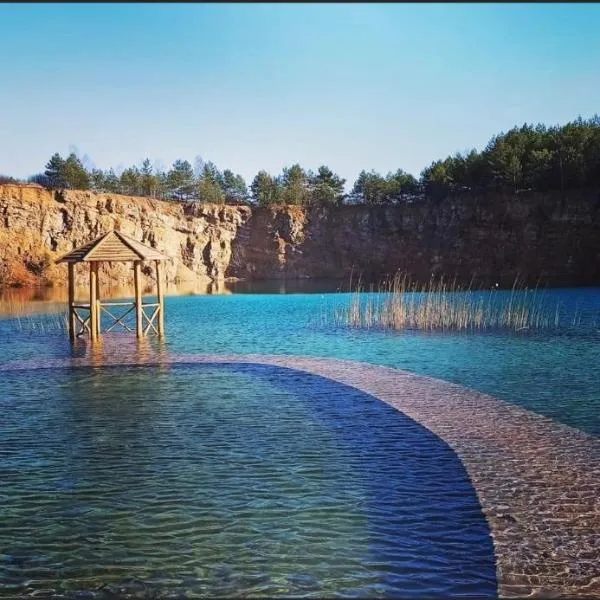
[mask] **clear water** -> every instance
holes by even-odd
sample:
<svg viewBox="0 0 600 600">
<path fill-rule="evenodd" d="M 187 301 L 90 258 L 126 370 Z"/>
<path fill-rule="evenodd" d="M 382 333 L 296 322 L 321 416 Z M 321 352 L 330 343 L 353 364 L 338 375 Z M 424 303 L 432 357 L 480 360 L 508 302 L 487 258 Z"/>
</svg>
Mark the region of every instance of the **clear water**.
<svg viewBox="0 0 600 600">
<path fill-rule="evenodd" d="M 2 364 L 73 355 L 65 334 L 21 331 L 12 319 L 0 319 L 0 399 L 3 418 L 0 440 L 2 524 L 0 531 L 0 594 L 43 593 L 43 589 L 93 590 L 96 597 L 111 593 L 176 595 L 387 595 L 494 594 L 490 540 L 472 490 L 452 453 L 440 442 L 390 408 L 355 391 L 316 379 L 257 367 L 178 367 L 165 372 L 145 369 L 1 372 Z M 561 322 L 558 331 L 506 333 L 430 333 L 353 330 L 332 324 L 332 310 L 349 302 L 349 294 L 317 293 L 256 293 L 167 297 L 167 350 L 182 354 L 285 354 L 343 358 L 400 368 L 458 383 L 494 395 L 595 435 L 600 436 L 599 330 L 600 288 L 547 291 L 547 301 L 561 303 Z"/>
<path fill-rule="evenodd" d="M 254 353 L 307 355 L 350 359 L 399 368 L 443 379 L 494 395 L 595 435 L 600 435 L 600 384 L 596 373 L 600 358 L 600 288 L 582 288 L 546 291 L 546 301 L 550 306 L 560 302 L 561 328 L 544 332 L 494 333 L 430 333 L 354 330 L 333 325 L 330 318 L 335 308 L 349 304 L 350 294 L 323 293 L 203 295 L 166 297 L 167 348 L 179 353 L 239 354 Z M 0 364 L 43 356 L 58 357 L 70 356 L 71 348 L 63 332 L 37 333 L 17 330 L 14 320 L 0 319 Z"/>
<path fill-rule="evenodd" d="M 99 597 L 156 597 L 271 595 L 390 597 L 496 596 L 495 563 L 488 529 L 466 472 L 453 452 L 438 438 L 387 405 L 361 392 L 322 378 L 285 369 L 245 365 L 180 365 L 169 367 L 90 368 L 4 372 L 1 408 L 4 418 L 0 440 L 2 527 L 0 531 L 0 595 L 89 594 Z"/>
<path fill-rule="evenodd" d="M 600 382 L 597 376 L 597 367 L 600 363 L 600 328 L 595 325 L 600 309 L 600 288 L 552 291 L 547 301 L 560 301 L 562 324 L 559 331 L 506 333 L 427 333 L 354 330 L 321 323 L 335 308 L 348 303 L 349 294 L 242 295 L 169 298 L 168 347 L 178 352 L 203 353 L 262 353 L 322 356 L 356 360 L 403 369 L 453 382 L 494 395 L 595 435 L 600 435 Z M 582 322 L 576 327 L 570 326 L 576 313 Z"/>
</svg>

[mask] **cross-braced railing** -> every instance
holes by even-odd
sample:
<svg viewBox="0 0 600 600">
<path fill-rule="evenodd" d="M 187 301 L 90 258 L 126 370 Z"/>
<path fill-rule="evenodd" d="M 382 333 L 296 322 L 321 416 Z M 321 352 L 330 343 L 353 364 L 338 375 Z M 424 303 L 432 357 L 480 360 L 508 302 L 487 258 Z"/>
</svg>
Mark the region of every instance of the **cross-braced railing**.
<svg viewBox="0 0 600 600">
<path fill-rule="evenodd" d="M 109 332 L 116 327 L 120 326 L 128 331 L 134 331 L 124 320 L 126 316 L 133 312 L 136 306 L 134 302 L 113 302 L 109 303 L 99 303 L 100 312 L 108 315 L 114 322 L 105 331 Z M 129 306 L 129 309 L 124 313 L 119 316 L 114 315 L 111 311 L 106 308 L 108 306 L 112 307 L 121 306 Z"/>
<path fill-rule="evenodd" d="M 80 337 L 86 333 L 91 333 L 90 319 L 91 319 L 90 307 L 89 304 L 74 304 L 71 308 L 73 314 L 77 322 L 81 325 L 81 329 L 76 332 L 76 337 Z M 88 311 L 87 317 L 80 315 L 78 311 Z"/>
<path fill-rule="evenodd" d="M 103 313 L 108 316 L 110 325 L 104 330 L 107 333 L 118 327 L 130 332 L 135 331 L 135 325 L 131 326 L 126 322 L 125 318 L 136 310 L 136 302 L 98 302 L 99 315 Z M 142 328 L 144 335 L 148 335 L 151 329 L 156 335 L 161 335 L 156 325 L 156 320 L 160 313 L 161 307 L 161 303 L 142 303 L 141 308 L 141 313 L 143 320 Z M 90 304 L 74 304 L 72 307 L 73 314 L 80 327 L 76 333 L 76 337 L 80 337 L 87 333 L 91 335 L 91 325 Z M 115 314 L 113 307 L 129 307 L 126 311 L 121 314 Z M 98 333 L 101 333 L 101 320 L 99 316 L 98 324 Z M 77 311 L 87 311 L 87 316 L 81 314 Z"/>
<path fill-rule="evenodd" d="M 68 283 L 69 305 L 69 334 L 71 341 L 88 333 L 92 341 L 96 341 L 101 333 L 102 314 L 105 315 L 105 333 L 119 327 L 130 332 L 134 332 L 139 339 L 152 332 L 162 339 L 164 335 L 164 280 L 161 261 L 167 258 L 161 255 L 154 259 L 156 270 L 156 302 L 144 303 L 141 282 L 141 260 L 134 260 L 134 278 L 135 302 L 104 302 L 100 301 L 99 262 L 127 261 L 131 260 L 117 253 L 107 242 L 102 248 L 104 253 L 103 258 L 97 257 L 89 262 L 89 302 L 83 303 L 75 301 L 75 262 L 84 262 L 91 250 L 87 251 L 82 259 L 73 251 L 68 256 L 69 278 Z M 134 311 L 134 324 L 128 323 L 126 319 Z M 96 249 L 101 247 L 101 242 L 109 238 L 105 236 L 97 242 Z M 151 249 L 146 249 L 155 255 L 159 254 Z M 122 313 L 119 308 L 127 309 Z M 128 252 L 132 252 L 130 247 Z"/>
<path fill-rule="evenodd" d="M 159 314 L 162 307 L 159 303 L 148 303 L 146 304 L 142 304 L 142 314 L 146 321 L 146 326 L 144 330 L 144 335 L 147 335 L 150 329 L 152 329 L 156 335 L 160 335 L 158 329 L 155 327 L 154 322 L 156 318 Z M 146 307 L 154 309 L 149 317 L 144 308 Z"/>
</svg>

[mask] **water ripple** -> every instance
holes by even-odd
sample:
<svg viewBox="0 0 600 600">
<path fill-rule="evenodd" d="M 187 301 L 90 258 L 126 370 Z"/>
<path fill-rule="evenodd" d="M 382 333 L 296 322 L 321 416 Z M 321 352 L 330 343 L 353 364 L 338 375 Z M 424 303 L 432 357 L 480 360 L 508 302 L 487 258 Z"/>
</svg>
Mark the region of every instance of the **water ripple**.
<svg viewBox="0 0 600 600">
<path fill-rule="evenodd" d="M 5 372 L 3 409 L 6 416 L 0 440 L 0 498 L 3 508 L 0 538 L 0 596 L 104 598 L 258 596 L 344 597 L 401 595 L 418 597 L 465 595 L 496 596 L 496 583 L 491 538 L 476 497 L 462 465 L 444 442 L 390 407 L 358 391 L 307 374 L 256 365 L 173 365 L 166 371 L 151 367 Z"/>
</svg>

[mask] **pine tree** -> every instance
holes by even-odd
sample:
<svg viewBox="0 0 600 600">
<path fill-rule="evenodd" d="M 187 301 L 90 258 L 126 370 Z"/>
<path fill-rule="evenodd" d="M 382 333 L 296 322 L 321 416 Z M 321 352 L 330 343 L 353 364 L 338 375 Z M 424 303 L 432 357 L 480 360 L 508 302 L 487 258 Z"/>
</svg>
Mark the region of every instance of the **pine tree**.
<svg viewBox="0 0 600 600">
<path fill-rule="evenodd" d="M 176 160 L 173 165 L 167 176 L 169 191 L 173 195 L 180 200 L 193 193 L 194 189 L 194 178 L 193 169 L 190 163 L 186 160 Z"/>
<path fill-rule="evenodd" d="M 116 174 L 112 168 L 105 174 L 104 183 L 104 187 L 107 192 L 116 193 L 121 193 L 121 186 L 119 178 Z"/>
<path fill-rule="evenodd" d="M 227 169 L 223 173 L 223 180 L 225 197 L 226 201 L 231 203 L 242 202 L 246 200 L 248 195 L 248 192 L 246 184 L 242 176 L 234 174 L 231 170 Z"/>
<path fill-rule="evenodd" d="M 284 168 L 280 180 L 282 188 L 282 195 L 281 199 L 284 204 L 297 205 L 303 205 L 308 203 L 309 195 L 308 182 L 308 178 L 306 173 L 299 164 L 295 164 L 288 168 Z"/>
<path fill-rule="evenodd" d="M 96 191 L 100 192 L 105 191 L 106 187 L 106 180 L 104 172 L 100 169 L 94 169 L 91 173 L 90 177 L 91 183 L 92 188 Z"/>
<path fill-rule="evenodd" d="M 65 160 L 61 157 L 59 153 L 55 153 L 46 165 L 45 175 L 47 179 L 49 187 L 53 189 L 62 189 L 68 186 L 65 175 Z"/>
<path fill-rule="evenodd" d="M 147 196 L 156 197 L 159 185 L 158 178 L 153 172 L 153 167 L 151 161 L 147 158 L 143 161 L 140 173 L 141 182 L 140 182 L 142 194 Z"/>
<path fill-rule="evenodd" d="M 67 186 L 72 189 L 87 190 L 90 186 L 90 176 L 75 153 L 71 153 L 64 163 L 64 173 Z"/>
<path fill-rule="evenodd" d="M 310 204 L 319 204 L 323 205 L 332 204 L 341 204 L 344 199 L 344 189 L 345 179 L 341 178 L 332 171 L 328 167 L 323 165 L 318 170 L 317 174 L 309 173 Z"/>
<path fill-rule="evenodd" d="M 141 175 L 139 169 L 136 167 L 131 167 L 122 172 L 120 179 L 121 187 L 124 193 L 131 195 L 136 195 L 140 193 L 141 185 Z"/>
<path fill-rule="evenodd" d="M 264 171 L 260 171 L 255 177 L 251 185 L 251 192 L 253 200 L 260 206 L 264 206 L 276 203 L 279 201 L 281 193 L 277 180 Z"/>
</svg>

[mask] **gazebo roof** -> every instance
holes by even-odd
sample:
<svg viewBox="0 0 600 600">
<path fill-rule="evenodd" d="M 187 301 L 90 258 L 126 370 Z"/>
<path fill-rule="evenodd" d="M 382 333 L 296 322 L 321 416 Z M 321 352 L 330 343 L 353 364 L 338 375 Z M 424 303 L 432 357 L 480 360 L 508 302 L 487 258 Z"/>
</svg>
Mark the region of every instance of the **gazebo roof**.
<svg viewBox="0 0 600 600">
<path fill-rule="evenodd" d="M 54 262 L 58 263 L 101 262 L 105 261 L 126 262 L 152 260 L 168 260 L 169 257 L 159 252 L 153 248 L 145 245 L 119 231 L 112 230 L 86 244 L 67 253 Z"/>
</svg>

